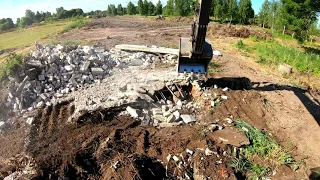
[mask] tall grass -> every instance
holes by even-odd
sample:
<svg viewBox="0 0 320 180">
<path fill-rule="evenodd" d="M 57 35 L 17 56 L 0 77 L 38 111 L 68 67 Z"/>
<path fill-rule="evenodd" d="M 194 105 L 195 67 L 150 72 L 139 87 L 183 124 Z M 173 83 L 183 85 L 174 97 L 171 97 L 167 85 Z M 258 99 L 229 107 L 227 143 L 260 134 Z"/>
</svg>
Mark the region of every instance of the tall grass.
<svg viewBox="0 0 320 180">
<path fill-rule="evenodd" d="M 85 21 L 83 17 L 77 17 L 75 18 L 70 19 L 73 21 L 73 22 L 64 28 L 61 33 L 64 33 L 73 29 L 80 28 L 84 26 L 85 25 Z"/>
<path fill-rule="evenodd" d="M 263 43 L 257 43 L 254 45 L 254 49 L 255 49 L 259 57 L 259 62 L 262 63 L 268 63 L 275 64 L 286 63 L 294 67 L 301 72 L 305 72 L 310 73 L 318 77 L 320 77 L 320 55 L 315 53 L 311 53 L 305 52 L 296 48 L 283 45 L 279 43 L 271 41 L 267 41 Z"/>
</svg>

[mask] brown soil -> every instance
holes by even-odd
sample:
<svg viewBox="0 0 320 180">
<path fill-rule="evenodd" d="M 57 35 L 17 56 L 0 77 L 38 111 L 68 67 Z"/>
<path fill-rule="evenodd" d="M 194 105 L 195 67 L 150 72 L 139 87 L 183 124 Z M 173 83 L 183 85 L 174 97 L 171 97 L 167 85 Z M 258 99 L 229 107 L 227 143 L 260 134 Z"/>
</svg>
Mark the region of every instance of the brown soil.
<svg viewBox="0 0 320 180">
<path fill-rule="evenodd" d="M 272 34 L 264 32 L 265 31 L 257 30 L 258 29 L 253 30 L 252 28 L 248 28 L 243 26 L 236 26 L 229 24 L 213 24 L 208 27 L 208 31 L 212 36 L 217 37 L 232 37 L 247 38 L 251 36 L 252 36 L 263 39 L 272 39 Z"/>
<path fill-rule="evenodd" d="M 153 19 L 132 17 L 104 17 L 106 18 L 95 19 L 86 24 L 86 26 L 80 30 L 73 30 L 69 32 L 62 34 L 56 39 L 61 42 L 79 41 L 83 41 L 83 44 L 98 44 L 105 45 L 109 49 L 113 48 L 116 44 L 126 44 L 149 45 L 153 45 L 177 48 L 179 43 L 179 38 L 183 36 L 188 38 L 191 30 L 190 25 L 182 22 L 181 23 L 175 22 L 170 22 L 166 20 L 162 21 L 158 21 Z"/>
<path fill-rule="evenodd" d="M 223 152 L 229 147 L 221 144 L 217 144 L 207 136 L 204 136 L 199 133 L 202 127 L 197 127 L 186 126 L 175 128 L 158 129 L 151 127 L 141 127 L 138 122 L 128 117 L 114 117 L 110 116 L 110 110 L 103 110 L 85 114 L 79 118 L 78 124 L 69 125 L 65 124 L 71 112 L 67 110 L 70 105 L 66 104 L 61 104 L 51 108 L 47 108 L 40 112 L 34 123 L 31 134 L 33 134 L 28 147 L 29 152 L 33 155 L 35 162 L 39 168 L 39 175 L 37 178 L 62 178 L 81 179 L 85 178 L 94 179 L 151 179 L 149 178 L 162 179 L 168 177 L 175 180 L 177 176 L 184 177 L 186 172 L 190 177 L 194 177 L 193 167 L 198 166 L 197 174 L 219 179 L 223 176 L 228 179 L 235 176 L 232 170 L 224 165 L 219 165 L 214 163 L 222 158 L 225 165 L 230 157 L 224 157 L 218 158 L 214 156 L 205 156 L 203 150 L 197 150 L 197 148 L 205 149 L 208 146 L 219 153 L 221 157 Z M 166 159 L 169 154 L 176 155 L 180 158 L 181 152 L 185 158 L 192 160 L 181 169 L 177 168 L 177 164 L 172 160 L 168 165 Z M 51 120 L 56 121 L 62 119 L 62 124 L 55 122 L 56 126 L 52 132 Z M 186 154 L 187 148 L 195 152 L 193 156 Z M 223 175 L 217 173 L 220 168 L 225 170 Z M 56 113 L 59 108 L 65 113 Z M 111 167 L 116 163 L 118 167 L 117 169 Z M 168 170 L 164 169 L 166 163 Z"/>
</svg>

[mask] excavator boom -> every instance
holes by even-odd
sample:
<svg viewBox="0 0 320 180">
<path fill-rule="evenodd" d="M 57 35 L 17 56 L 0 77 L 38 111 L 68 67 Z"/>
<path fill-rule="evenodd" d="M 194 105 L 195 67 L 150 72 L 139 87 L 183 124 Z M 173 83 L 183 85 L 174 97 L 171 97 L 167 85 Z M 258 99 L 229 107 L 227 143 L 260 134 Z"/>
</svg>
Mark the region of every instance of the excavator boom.
<svg viewBox="0 0 320 180">
<path fill-rule="evenodd" d="M 208 66 L 212 58 L 212 49 L 211 44 L 206 41 L 206 35 L 207 29 L 209 22 L 209 18 L 211 6 L 211 0 L 198 0 L 195 10 L 195 17 L 192 26 L 192 31 L 191 38 L 180 38 L 179 54 L 178 73 L 193 73 L 206 74 L 208 70 Z"/>
</svg>

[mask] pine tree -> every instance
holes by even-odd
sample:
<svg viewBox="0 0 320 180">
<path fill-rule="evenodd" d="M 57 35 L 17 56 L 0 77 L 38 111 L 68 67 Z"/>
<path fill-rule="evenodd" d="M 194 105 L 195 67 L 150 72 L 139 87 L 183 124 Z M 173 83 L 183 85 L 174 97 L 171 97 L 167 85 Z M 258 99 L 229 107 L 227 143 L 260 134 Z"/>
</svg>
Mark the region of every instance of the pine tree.
<svg viewBox="0 0 320 180">
<path fill-rule="evenodd" d="M 167 4 L 164 9 L 164 14 L 168 16 L 170 16 L 174 15 L 174 4 L 173 0 L 168 0 L 167 3 Z"/>
<path fill-rule="evenodd" d="M 163 9 L 161 1 L 159 0 L 156 6 L 155 15 L 161 15 L 162 13 L 162 9 Z"/>
<path fill-rule="evenodd" d="M 155 15 L 155 7 L 153 3 L 152 2 L 152 1 L 149 2 L 148 11 L 148 15 L 151 16 Z"/>
<path fill-rule="evenodd" d="M 123 8 L 121 4 L 118 4 L 117 11 L 118 16 L 119 15 L 123 15 L 124 13 L 123 12 Z"/>
<path fill-rule="evenodd" d="M 138 0 L 138 10 L 140 15 L 143 15 L 143 6 L 144 8 L 143 1 L 142 0 Z"/>
<path fill-rule="evenodd" d="M 237 0 L 229 0 L 227 1 L 228 3 L 228 17 L 230 21 L 230 24 L 235 18 L 236 20 L 236 18 L 238 14 L 238 9 Z"/>
<path fill-rule="evenodd" d="M 239 5 L 239 16 L 241 23 L 246 24 L 248 23 L 250 18 L 254 18 L 254 9 L 253 11 L 251 0 L 240 0 Z"/>
<path fill-rule="evenodd" d="M 148 14 L 149 4 L 147 0 L 144 0 L 143 3 L 142 11 L 142 15 L 143 15 L 147 16 Z"/>
<path fill-rule="evenodd" d="M 135 15 L 136 13 L 136 9 L 134 4 L 130 1 L 127 6 L 127 14 L 131 15 Z"/>
</svg>

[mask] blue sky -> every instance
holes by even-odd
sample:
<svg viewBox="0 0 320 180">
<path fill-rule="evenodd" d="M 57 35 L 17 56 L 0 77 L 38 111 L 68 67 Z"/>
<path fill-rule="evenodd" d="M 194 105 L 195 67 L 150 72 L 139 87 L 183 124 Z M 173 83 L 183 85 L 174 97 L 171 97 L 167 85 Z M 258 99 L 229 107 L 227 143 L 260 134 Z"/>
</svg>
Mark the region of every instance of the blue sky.
<svg viewBox="0 0 320 180">
<path fill-rule="evenodd" d="M 24 16 L 25 10 L 30 9 L 33 11 L 44 11 L 55 12 L 56 7 L 63 7 L 66 9 L 78 8 L 82 8 L 86 12 L 93 10 L 103 10 L 107 9 L 107 4 L 117 4 L 121 3 L 124 6 L 126 6 L 130 0 L 116 0 L 118 1 L 110 0 L 0 0 L 0 18 L 6 18 L 8 17 L 13 19 L 15 22 L 17 18 Z M 252 0 L 253 8 L 257 14 L 262 4 L 264 0 Z M 167 0 L 160 0 L 165 4 Z M 132 0 L 135 4 L 138 0 Z M 155 3 L 159 0 L 151 0 Z"/>
</svg>

